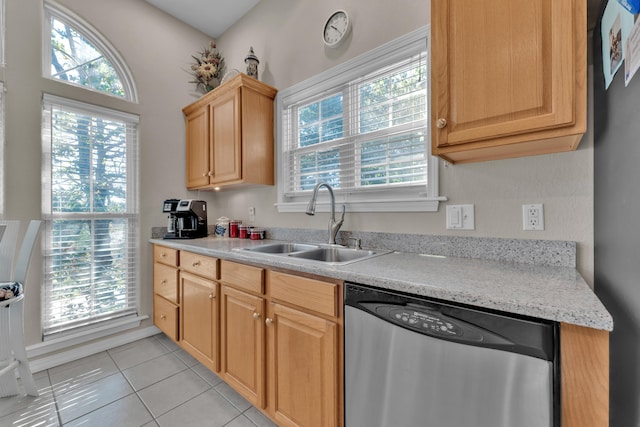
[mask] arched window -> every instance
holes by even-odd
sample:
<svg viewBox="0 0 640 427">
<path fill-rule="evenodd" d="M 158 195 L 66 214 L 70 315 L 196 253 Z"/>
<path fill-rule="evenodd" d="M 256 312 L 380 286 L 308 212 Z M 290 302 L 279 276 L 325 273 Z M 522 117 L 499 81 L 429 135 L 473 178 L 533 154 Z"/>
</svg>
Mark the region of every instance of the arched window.
<svg viewBox="0 0 640 427">
<path fill-rule="evenodd" d="M 43 72 L 45 77 L 55 79 L 129 100 L 137 103 L 137 96 L 132 76 L 125 63 L 116 50 L 107 40 L 79 17 L 67 9 L 51 1 L 45 1 L 44 53 Z"/>
</svg>

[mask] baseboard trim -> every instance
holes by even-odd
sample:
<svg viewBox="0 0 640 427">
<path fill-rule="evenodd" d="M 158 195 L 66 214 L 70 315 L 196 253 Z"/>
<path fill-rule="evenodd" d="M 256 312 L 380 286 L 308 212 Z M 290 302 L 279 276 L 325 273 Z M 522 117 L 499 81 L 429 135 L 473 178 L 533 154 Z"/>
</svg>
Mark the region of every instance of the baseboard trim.
<svg viewBox="0 0 640 427">
<path fill-rule="evenodd" d="M 135 341 L 155 335 L 161 332 L 157 327 L 153 326 L 143 328 L 134 330 L 130 332 L 114 335 L 98 341 L 94 341 L 71 349 L 35 359 L 30 356 L 28 348 L 27 352 L 30 362 L 31 371 L 35 373 L 58 366 L 62 364 L 70 362 Z M 38 346 L 38 353 L 43 354 L 46 347 L 46 342 Z"/>
</svg>

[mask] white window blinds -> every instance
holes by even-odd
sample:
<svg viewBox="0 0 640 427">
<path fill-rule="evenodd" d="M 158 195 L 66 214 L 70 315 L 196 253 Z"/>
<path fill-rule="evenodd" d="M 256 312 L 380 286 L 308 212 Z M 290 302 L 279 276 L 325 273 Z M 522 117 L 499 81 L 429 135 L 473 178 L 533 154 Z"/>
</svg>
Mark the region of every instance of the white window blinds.
<svg viewBox="0 0 640 427">
<path fill-rule="evenodd" d="M 290 106 L 287 111 L 287 126 L 285 133 L 289 136 L 286 151 L 287 180 L 285 194 L 289 196 L 312 190 L 317 182 L 327 182 L 336 190 L 370 189 L 403 186 L 426 185 L 428 150 L 426 146 L 427 118 L 427 80 L 426 51 L 411 58 L 365 76 L 333 90 L 317 99 Z"/>
<path fill-rule="evenodd" d="M 45 335 L 114 318 L 137 313 L 137 241 L 138 229 L 137 180 L 137 116 L 126 114 L 45 94 L 43 102 L 43 214 L 46 222 L 45 243 L 45 285 L 43 313 Z"/>
<path fill-rule="evenodd" d="M 297 85 L 281 91 L 278 97 L 278 140 L 279 146 L 278 207 L 279 211 L 292 212 L 301 210 L 315 185 L 324 181 L 333 187 L 338 202 L 348 205 L 350 211 L 404 211 L 437 210 L 437 162 L 430 156 L 428 120 L 428 95 L 429 79 L 427 43 L 427 30 L 421 29 Z"/>
</svg>

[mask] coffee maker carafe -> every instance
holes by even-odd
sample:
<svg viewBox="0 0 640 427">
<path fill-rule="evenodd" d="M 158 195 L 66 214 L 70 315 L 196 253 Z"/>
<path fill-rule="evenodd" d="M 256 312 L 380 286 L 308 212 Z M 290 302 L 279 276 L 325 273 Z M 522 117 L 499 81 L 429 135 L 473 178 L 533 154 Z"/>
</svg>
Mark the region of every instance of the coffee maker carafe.
<svg viewBox="0 0 640 427">
<path fill-rule="evenodd" d="M 207 221 L 206 202 L 201 200 L 183 199 L 184 200 L 172 199 L 167 199 L 163 204 L 163 212 L 169 213 L 167 227 L 167 232 L 164 236 L 164 239 L 190 239 L 203 237 L 207 237 Z"/>
</svg>

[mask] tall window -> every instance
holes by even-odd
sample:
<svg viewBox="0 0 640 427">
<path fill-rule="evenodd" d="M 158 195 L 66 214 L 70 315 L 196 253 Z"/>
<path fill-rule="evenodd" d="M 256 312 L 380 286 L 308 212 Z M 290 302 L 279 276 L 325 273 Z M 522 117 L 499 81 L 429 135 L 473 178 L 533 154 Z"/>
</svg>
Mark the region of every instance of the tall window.
<svg viewBox="0 0 640 427">
<path fill-rule="evenodd" d="M 284 211 L 298 211 L 304 206 L 310 192 L 318 182 L 327 182 L 332 186 L 341 203 L 348 204 L 351 211 L 392 211 L 433 210 L 437 205 L 437 171 L 433 171 L 438 165 L 429 155 L 428 116 L 428 69 L 426 33 L 419 31 L 279 93 L 279 159 L 283 172 L 279 177 L 279 210 Z"/>
<path fill-rule="evenodd" d="M 45 334 L 134 313 L 137 308 L 136 292 L 137 288 L 137 229 L 138 213 L 136 184 L 137 154 L 137 117 L 51 96 L 45 94 L 43 118 L 43 150 L 45 154 L 45 170 L 43 192 L 46 228 L 45 282 Z"/>
<path fill-rule="evenodd" d="M 127 316 L 137 319 L 138 259 L 138 222 L 139 218 L 137 186 L 138 116 L 45 93 L 43 100 L 42 140 L 43 144 L 42 208 L 45 221 L 45 276 L 43 304 L 43 327 L 45 336 L 86 326 L 91 327 L 114 319 L 121 320 Z M 125 63 L 107 41 L 87 23 L 51 0 L 45 0 L 45 14 L 43 71 L 45 76 L 92 91 L 136 102 L 135 86 Z M 98 103 L 103 97 L 94 95 Z"/>
</svg>

